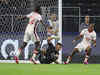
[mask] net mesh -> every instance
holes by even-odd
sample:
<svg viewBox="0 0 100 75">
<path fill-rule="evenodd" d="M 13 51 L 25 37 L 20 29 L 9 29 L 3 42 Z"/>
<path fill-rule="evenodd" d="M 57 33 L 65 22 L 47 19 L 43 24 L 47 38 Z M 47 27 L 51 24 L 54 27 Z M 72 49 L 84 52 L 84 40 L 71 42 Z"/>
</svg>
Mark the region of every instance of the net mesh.
<svg viewBox="0 0 100 75">
<path fill-rule="evenodd" d="M 62 12 L 63 10 L 63 32 L 78 32 L 79 31 L 80 19 L 80 8 L 78 7 L 63 7 Z M 66 28 L 66 26 L 67 26 L 67 27 Z"/>
<path fill-rule="evenodd" d="M 1 52 L 3 51 L 1 47 L 0 52 L 0 59 L 8 59 L 9 55 L 11 51 L 15 50 L 14 47 L 15 46 L 9 45 L 8 46 L 9 42 L 7 45 L 3 42 L 6 42 L 7 44 L 7 40 L 11 42 L 11 39 L 14 43 L 16 39 L 18 43 L 18 46 L 19 48 L 22 43 L 25 29 L 28 23 L 28 20 L 30 19 L 18 19 L 17 17 L 21 15 L 24 16 L 28 14 L 33 11 L 35 5 L 37 5 L 37 4 L 41 6 L 43 17 L 44 22 L 47 23 L 45 22 L 49 19 L 49 15 L 52 13 L 54 13 L 58 15 L 58 0 L 0 0 L 0 47 L 5 46 L 5 52 Z M 43 39 L 46 39 L 47 35 L 46 34 L 46 26 L 40 25 L 39 25 L 37 29 L 38 34 L 42 42 Z M 29 56 L 31 56 L 33 48 L 32 46 L 29 46 L 28 50 L 29 48 L 29 51 L 27 56 L 29 59 Z M 24 51 L 23 50 L 23 55 L 22 59 L 24 59 L 25 53 L 24 55 Z"/>
</svg>

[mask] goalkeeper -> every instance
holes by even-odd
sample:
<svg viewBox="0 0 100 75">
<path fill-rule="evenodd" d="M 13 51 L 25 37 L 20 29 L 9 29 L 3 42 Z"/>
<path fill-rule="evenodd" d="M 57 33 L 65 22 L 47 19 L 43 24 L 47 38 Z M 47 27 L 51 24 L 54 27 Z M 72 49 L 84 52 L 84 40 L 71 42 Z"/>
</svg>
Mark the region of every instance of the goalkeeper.
<svg viewBox="0 0 100 75">
<path fill-rule="evenodd" d="M 55 62 L 57 64 L 61 64 L 57 61 L 59 56 L 59 51 L 61 50 L 62 46 L 62 44 L 61 43 L 57 43 L 55 46 L 51 43 L 50 39 L 51 40 L 49 37 L 48 42 L 48 47 L 46 51 L 46 64 L 49 64 Z"/>
</svg>

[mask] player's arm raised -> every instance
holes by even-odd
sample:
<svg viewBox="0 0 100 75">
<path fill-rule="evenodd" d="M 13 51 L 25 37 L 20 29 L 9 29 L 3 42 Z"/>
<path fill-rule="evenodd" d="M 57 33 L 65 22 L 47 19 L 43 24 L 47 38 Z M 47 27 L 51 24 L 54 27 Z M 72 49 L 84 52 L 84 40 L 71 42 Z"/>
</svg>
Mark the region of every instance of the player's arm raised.
<svg viewBox="0 0 100 75">
<path fill-rule="evenodd" d="M 31 17 L 33 14 L 33 12 L 30 13 L 26 15 L 18 15 L 17 18 L 18 19 L 30 18 L 31 18 Z"/>
<path fill-rule="evenodd" d="M 82 38 L 85 33 L 85 31 L 88 29 L 83 29 L 80 34 L 81 35 L 79 35 L 72 41 L 72 45 L 74 43 L 81 38 Z"/>
<path fill-rule="evenodd" d="M 17 19 L 23 19 L 28 17 L 24 15 L 23 15 L 19 15 L 18 14 Z"/>
<path fill-rule="evenodd" d="M 81 38 L 82 38 L 85 33 L 85 31 L 88 29 L 83 29 L 80 34 L 81 35 L 79 35 L 72 41 L 72 45 L 74 43 Z"/>
<path fill-rule="evenodd" d="M 72 44 L 76 42 L 78 40 L 84 36 L 82 35 L 78 35 L 72 42 Z"/>
</svg>

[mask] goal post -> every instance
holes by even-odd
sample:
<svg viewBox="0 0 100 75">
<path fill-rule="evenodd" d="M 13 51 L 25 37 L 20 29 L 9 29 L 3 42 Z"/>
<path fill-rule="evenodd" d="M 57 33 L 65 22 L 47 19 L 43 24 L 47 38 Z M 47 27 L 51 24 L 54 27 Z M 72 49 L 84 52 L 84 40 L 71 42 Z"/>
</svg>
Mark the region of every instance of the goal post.
<svg viewBox="0 0 100 75">
<path fill-rule="evenodd" d="M 59 12 L 58 10 L 59 17 L 59 31 L 60 41 L 62 44 L 62 0 L 59 0 L 58 7 Z M 59 54 L 60 54 L 59 58 L 59 62 L 60 60 L 62 64 L 62 49 Z"/>
</svg>

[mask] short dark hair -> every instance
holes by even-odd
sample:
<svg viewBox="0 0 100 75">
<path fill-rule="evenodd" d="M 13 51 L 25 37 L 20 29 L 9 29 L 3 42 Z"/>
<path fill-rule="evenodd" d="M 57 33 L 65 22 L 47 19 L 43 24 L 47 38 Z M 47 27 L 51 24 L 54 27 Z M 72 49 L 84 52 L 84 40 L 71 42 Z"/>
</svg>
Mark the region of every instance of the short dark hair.
<svg viewBox="0 0 100 75">
<path fill-rule="evenodd" d="M 63 44 L 59 43 L 55 44 L 58 45 L 63 46 Z"/>
<path fill-rule="evenodd" d="M 48 26 L 48 29 L 53 29 L 53 27 L 52 26 Z"/>
<path fill-rule="evenodd" d="M 41 8 L 38 4 L 36 7 L 35 5 L 34 11 L 40 14 L 41 14 Z"/>
</svg>

